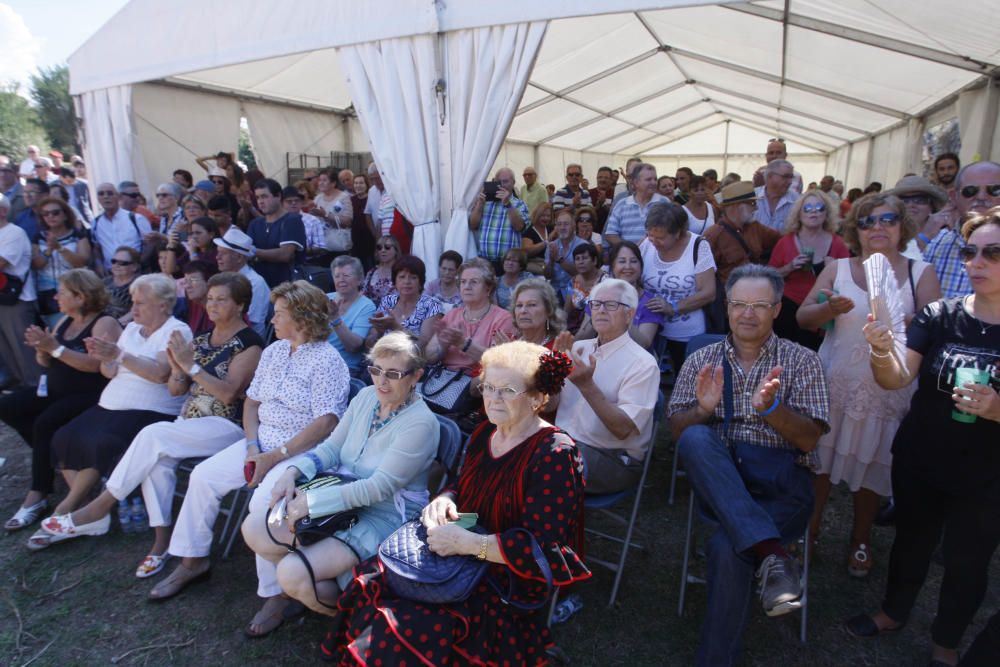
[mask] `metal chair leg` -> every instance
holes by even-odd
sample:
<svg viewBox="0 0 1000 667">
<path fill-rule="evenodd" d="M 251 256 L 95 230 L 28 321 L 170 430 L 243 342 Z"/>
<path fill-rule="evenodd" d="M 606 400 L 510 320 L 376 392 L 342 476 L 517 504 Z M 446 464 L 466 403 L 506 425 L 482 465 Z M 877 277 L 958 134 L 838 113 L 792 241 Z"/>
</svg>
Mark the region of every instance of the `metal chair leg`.
<svg viewBox="0 0 1000 667">
<path fill-rule="evenodd" d="M 692 543 L 695 496 L 692 489 L 689 499 L 689 506 L 687 516 L 687 525 L 681 575 L 680 592 L 678 607 L 678 616 L 682 617 L 684 612 L 686 589 L 688 581 L 688 572 Z"/>
<path fill-rule="evenodd" d="M 241 526 L 247 514 L 251 491 L 245 487 L 237 490 L 237 494 L 229 519 L 237 509 L 237 503 L 239 503 L 239 511 L 234 525 L 233 526 L 224 551 L 222 555 L 222 559 L 228 559 L 231 553 L 237 535 L 241 533 Z"/>
<path fill-rule="evenodd" d="M 810 534 L 808 526 L 807 526 L 803 540 L 803 570 L 802 581 L 803 591 L 801 600 L 800 641 L 804 646 L 807 642 L 808 593 L 809 571 L 810 547 Z"/>
</svg>

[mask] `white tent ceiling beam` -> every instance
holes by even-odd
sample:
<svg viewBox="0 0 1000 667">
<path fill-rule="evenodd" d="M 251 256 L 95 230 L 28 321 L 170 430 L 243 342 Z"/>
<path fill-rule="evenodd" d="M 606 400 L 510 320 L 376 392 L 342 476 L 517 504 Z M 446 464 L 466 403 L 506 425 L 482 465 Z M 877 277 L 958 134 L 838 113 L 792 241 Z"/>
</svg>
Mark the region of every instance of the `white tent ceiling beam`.
<svg viewBox="0 0 1000 667">
<path fill-rule="evenodd" d="M 584 127 L 591 124 L 600 119 L 610 119 L 630 126 L 630 130 L 639 129 L 643 129 L 641 125 L 625 121 L 619 118 L 613 117 L 610 112 L 603 111 L 598 108 L 580 101 L 571 99 L 567 99 L 566 101 L 581 107 L 593 113 L 598 114 L 599 118 L 590 118 L 583 122 L 571 127 L 563 129 L 550 136 L 540 140 L 538 143 L 545 144 L 553 139 Z M 537 84 L 532 84 L 537 88 L 557 97 L 562 97 L 553 92 Z"/>
<path fill-rule="evenodd" d="M 731 117 L 732 123 L 746 128 L 766 133 L 772 132 L 774 128 L 770 128 L 765 125 L 754 122 L 754 121 L 733 116 Z M 802 138 L 798 138 L 793 135 L 787 133 L 788 138 L 820 152 L 821 154 L 826 155 L 834 150 L 833 146 L 824 148 L 814 143 Z"/>
<path fill-rule="evenodd" d="M 825 144 L 813 138 L 784 130 L 779 131 L 771 122 L 763 121 L 737 113 L 730 111 L 724 111 L 725 115 L 735 123 L 745 125 L 752 124 L 754 129 L 768 133 L 774 133 L 774 136 L 779 136 L 789 139 L 825 154 L 829 153 L 835 150 L 836 146 L 831 144 Z"/>
<path fill-rule="evenodd" d="M 515 116 L 525 113 L 556 99 L 564 99 L 573 92 L 646 60 L 658 54 L 661 49 L 650 49 L 650 50 L 598 73 L 563 89 L 552 91 L 534 82 L 528 84 L 549 94 L 547 96 L 532 103 L 519 108 Z"/>
<path fill-rule="evenodd" d="M 794 80 L 784 79 L 780 76 L 750 68 L 684 49 L 667 45 L 663 46 L 671 53 L 744 75 L 830 99 L 893 118 L 906 120 L 911 116 L 905 112 L 868 101 L 834 92 L 815 86 Z M 695 81 L 700 86 L 702 81 Z"/>
<path fill-rule="evenodd" d="M 695 107 L 704 103 L 704 100 L 700 99 L 662 115 L 649 120 L 644 124 L 649 125 L 685 112 Z M 585 152 L 590 150 L 596 146 L 603 144 L 633 132 L 635 128 L 631 128 L 622 132 L 618 133 L 587 146 L 582 149 Z M 688 121 L 685 121 L 684 125 L 688 125 Z M 667 134 L 661 132 L 660 135 Z M 707 114 L 706 117 L 713 114 Z"/>
<path fill-rule="evenodd" d="M 150 82 L 161 85 L 213 93 L 235 98 L 244 101 L 264 102 L 276 105 L 335 114 L 347 118 L 355 116 L 351 111 L 335 107 L 296 101 L 277 97 L 242 91 L 234 89 L 202 83 L 197 83 L 178 78 L 172 77 Z"/>
<path fill-rule="evenodd" d="M 789 121 L 767 116 L 751 110 L 745 109 L 717 100 L 713 100 L 714 105 L 720 106 L 727 115 L 744 114 L 756 118 L 755 122 L 762 122 L 766 124 L 774 124 L 774 131 L 780 134 L 784 132 L 789 134 L 795 130 L 787 132 L 781 128 L 788 127 L 804 130 L 807 134 L 799 134 L 799 136 L 809 136 L 810 140 L 830 146 L 829 150 L 850 140 L 849 139 L 819 132 L 812 128 Z M 833 142 L 822 141 L 825 138 L 833 139 Z"/>
<path fill-rule="evenodd" d="M 880 48 L 944 65 L 982 74 L 994 69 L 992 65 L 964 56 L 930 48 L 921 45 L 894 39 L 883 35 L 877 35 L 853 28 L 788 12 L 786 3 L 786 11 L 752 4 L 731 4 L 726 6 L 728 9 L 806 29 L 874 47 Z"/>
<path fill-rule="evenodd" d="M 784 111 L 820 122 L 864 136 L 872 136 L 871 131 L 834 121 L 784 104 L 780 104 L 757 97 L 730 90 L 721 86 L 699 81 L 698 85 L 704 89 L 726 94 L 738 98 Z"/>
<path fill-rule="evenodd" d="M 682 128 L 699 123 L 707 118 L 719 115 L 721 112 L 714 110 L 696 118 L 686 121 L 680 125 L 659 133 L 660 136 L 655 139 L 660 140 L 665 139 L 664 143 L 670 143 L 684 138 L 708 128 L 700 127 L 689 132 L 678 135 L 672 135 L 671 133 Z M 614 152 L 623 154 L 630 153 L 633 148 L 650 143 L 653 139 L 649 139 L 635 143 Z M 709 126 L 714 128 L 714 125 Z"/>
</svg>

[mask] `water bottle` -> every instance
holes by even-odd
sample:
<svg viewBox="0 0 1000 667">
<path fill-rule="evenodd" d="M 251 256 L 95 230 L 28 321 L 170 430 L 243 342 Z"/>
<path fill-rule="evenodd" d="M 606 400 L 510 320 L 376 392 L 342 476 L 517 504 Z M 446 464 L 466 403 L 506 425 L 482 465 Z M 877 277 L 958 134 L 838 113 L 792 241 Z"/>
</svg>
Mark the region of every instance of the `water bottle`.
<svg viewBox="0 0 1000 667">
<path fill-rule="evenodd" d="M 129 533 L 133 532 L 131 521 L 131 511 L 127 499 L 119 500 L 118 507 L 118 517 L 120 526 L 123 533 Z"/>
<path fill-rule="evenodd" d="M 47 381 L 47 374 L 41 374 L 39 380 L 37 387 L 36 396 L 44 398 L 48 396 Z"/>
<path fill-rule="evenodd" d="M 148 517 L 141 497 L 135 497 L 132 501 L 132 506 L 130 519 L 133 532 L 142 532 L 148 530 Z"/>
</svg>

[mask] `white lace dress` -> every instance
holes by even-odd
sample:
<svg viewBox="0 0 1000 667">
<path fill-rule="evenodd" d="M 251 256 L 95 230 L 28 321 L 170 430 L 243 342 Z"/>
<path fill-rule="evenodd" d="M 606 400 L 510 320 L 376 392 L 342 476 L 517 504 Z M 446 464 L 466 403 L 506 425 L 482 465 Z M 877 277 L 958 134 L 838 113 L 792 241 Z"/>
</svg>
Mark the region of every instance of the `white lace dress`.
<svg viewBox="0 0 1000 667">
<path fill-rule="evenodd" d="M 867 292 L 858 287 L 851 276 L 850 258 L 838 259 L 834 288 L 841 295 L 851 298 L 856 306 L 849 312 L 838 316 L 832 331 L 825 335 L 819 354 L 829 385 L 830 407 L 830 431 L 819 440 L 820 474 L 829 474 L 833 485 L 845 480 L 852 492 L 865 488 L 882 495 L 891 495 L 891 445 L 899 425 L 908 411 L 916 383 L 899 390 L 884 390 L 876 384 L 870 368 L 868 345 L 862 333 L 869 311 Z M 913 291 L 908 279 L 899 285 L 905 313 L 909 316 L 915 313 Z M 914 287 L 928 265 L 923 262 L 915 262 L 911 268 Z"/>
</svg>

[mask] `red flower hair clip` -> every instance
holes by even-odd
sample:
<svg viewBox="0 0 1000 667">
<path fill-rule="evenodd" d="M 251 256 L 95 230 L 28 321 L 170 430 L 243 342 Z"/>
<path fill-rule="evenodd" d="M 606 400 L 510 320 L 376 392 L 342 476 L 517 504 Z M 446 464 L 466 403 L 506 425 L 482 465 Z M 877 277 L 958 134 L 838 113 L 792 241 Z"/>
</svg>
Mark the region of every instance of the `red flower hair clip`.
<svg viewBox="0 0 1000 667">
<path fill-rule="evenodd" d="M 553 350 L 540 356 L 540 364 L 535 376 L 535 388 L 543 394 L 552 395 L 560 392 L 566 379 L 573 370 L 573 362 L 566 354 Z"/>
</svg>

